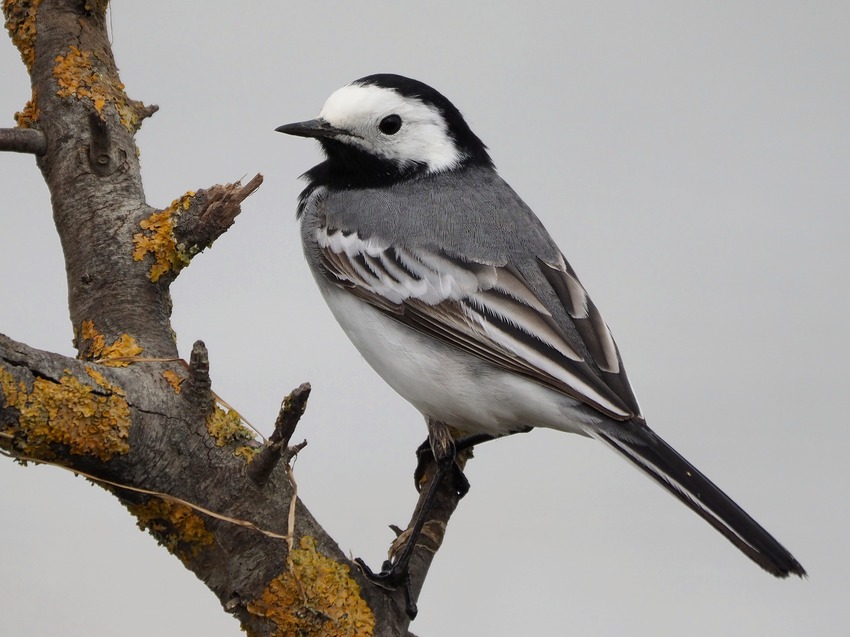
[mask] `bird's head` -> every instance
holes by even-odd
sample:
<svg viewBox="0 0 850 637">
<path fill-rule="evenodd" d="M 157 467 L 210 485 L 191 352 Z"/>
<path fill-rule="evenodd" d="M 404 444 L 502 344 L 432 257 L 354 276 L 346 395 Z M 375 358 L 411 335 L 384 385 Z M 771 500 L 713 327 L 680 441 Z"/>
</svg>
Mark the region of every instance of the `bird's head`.
<svg viewBox="0 0 850 637">
<path fill-rule="evenodd" d="M 389 184 L 423 174 L 445 172 L 467 165 L 493 166 L 485 146 L 470 129 L 458 109 L 441 94 L 425 84 L 399 75 L 379 74 L 359 79 L 337 90 L 328 98 L 316 119 L 279 126 L 276 130 L 287 134 L 318 139 L 329 160 L 309 173 L 309 177 L 349 187 Z"/>
</svg>

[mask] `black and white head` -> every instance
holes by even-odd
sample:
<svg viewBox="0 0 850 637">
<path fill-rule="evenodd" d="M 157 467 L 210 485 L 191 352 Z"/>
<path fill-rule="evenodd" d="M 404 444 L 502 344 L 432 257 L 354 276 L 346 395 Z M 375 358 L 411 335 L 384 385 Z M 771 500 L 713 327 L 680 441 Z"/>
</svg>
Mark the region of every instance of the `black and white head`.
<svg viewBox="0 0 850 637">
<path fill-rule="evenodd" d="M 280 126 L 275 130 L 288 134 L 318 139 L 328 160 L 305 173 L 312 183 L 347 188 L 386 185 L 417 176 L 454 170 L 469 165 L 492 166 L 492 162 L 483 143 L 470 129 L 458 109 L 438 91 L 421 82 L 394 74 L 376 74 L 359 79 L 335 91 L 328 99 L 316 119 Z"/>
</svg>

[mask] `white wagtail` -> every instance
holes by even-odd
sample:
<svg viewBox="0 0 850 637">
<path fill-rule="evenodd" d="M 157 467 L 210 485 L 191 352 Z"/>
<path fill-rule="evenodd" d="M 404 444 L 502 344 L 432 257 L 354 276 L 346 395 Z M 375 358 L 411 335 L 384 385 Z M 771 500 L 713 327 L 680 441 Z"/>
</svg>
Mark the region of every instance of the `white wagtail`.
<svg viewBox="0 0 850 637">
<path fill-rule="evenodd" d="M 318 140 L 327 159 L 304 174 L 309 184 L 299 197 L 298 214 L 306 260 L 330 309 L 352 342 L 378 374 L 426 417 L 432 447 L 441 444 L 436 432 L 449 426 L 465 434 L 498 437 L 532 427 L 545 427 L 597 438 L 630 460 L 703 518 L 764 569 L 778 577 L 806 574 L 801 564 L 761 526 L 647 426 L 608 327 L 552 238 L 532 211 L 496 171 L 484 144 L 470 129 L 458 109 L 436 90 L 417 81 L 389 73 L 360 78 L 330 95 L 317 119 L 280 126 L 276 131 Z M 455 463 L 451 443 L 433 451 L 438 460 Z"/>
</svg>

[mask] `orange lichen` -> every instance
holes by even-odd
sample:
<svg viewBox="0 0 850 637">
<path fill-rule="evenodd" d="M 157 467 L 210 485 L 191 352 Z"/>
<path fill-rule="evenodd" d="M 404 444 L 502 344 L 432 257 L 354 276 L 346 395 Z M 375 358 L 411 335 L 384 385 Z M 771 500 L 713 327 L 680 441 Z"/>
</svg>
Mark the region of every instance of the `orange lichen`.
<svg viewBox="0 0 850 637">
<path fill-rule="evenodd" d="M 135 247 L 132 257 L 136 261 L 142 261 L 148 253 L 153 255 L 154 262 L 149 271 L 149 277 L 152 282 L 156 282 L 165 274 L 170 271 L 176 273 L 189 264 L 192 255 L 186 252 L 184 248 L 178 244 L 174 235 L 174 224 L 181 213 L 188 209 L 195 194 L 194 191 L 190 191 L 173 201 L 169 207 L 162 211 L 156 212 L 140 222 L 140 226 L 144 232 L 138 233 L 133 236 Z"/>
<path fill-rule="evenodd" d="M 96 359 L 108 366 L 124 367 L 130 364 L 127 360 L 109 360 L 112 359 L 138 356 L 144 350 L 131 335 L 123 334 L 111 344 L 107 345 L 104 337 L 95 327 L 93 321 L 85 320 L 82 324 L 80 336 L 84 343 L 88 342 L 87 346 L 80 349 L 87 353 L 86 358 Z"/>
<path fill-rule="evenodd" d="M 40 115 L 40 112 L 37 105 L 37 92 L 35 87 L 33 87 L 31 99 L 26 103 L 22 111 L 16 112 L 14 116 L 17 125 L 22 128 L 31 128 L 33 124 L 37 122 Z"/>
<path fill-rule="evenodd" d="M 66 446 L 71 454 L 93 456 L 105 462 L 116 455 L 128 453 L 129 449 L 128 439 L 130 423 L 130 410 L 122 390 L 106 381 L 100 373 L 90 374 L 101 390 L 80 382 L 68 369 L 58 382 L 39 377 L 34 380 L 32 388 L 29 392 L 24 383 L 16 383 L 10 372 L 0 369 L 0 380 L 6 405 L 19 411 L 18 423 L 5 431 L 13 435 L 15 446 L 23 455 L 38 458 L 55 458 L 54 444 Z"/>
<path fill-rule="evenodd" d="M 123 396 L 125 395 L 121 388 L 108 382 L 102 373 L 93 367 L 86 365 L 85 370 L 89 377 L 93 379 L 96 384 L 117 394 Z"/>
<path fill-rule="evenodd" d="M 139 126 L 138 115 L 135 106 L 127 97 L 124 91 L 124 84 L 120 82 L 115 74 L 95 67 L 92 52 L 69 44 L 68 54 L 56 56 L 53 74 L 58 86 L 57 95 L 64 98 L 89 99 L 102 119 L 105 105 L 112 105 L 119 117 L 122 125 L 131 132 L 135 132 Z"/>
<path fill-rule="evenodd" d="M 36 18 L 38 7 L 42 0 L 3 0 L 2 8 L 5 18 L 5 26 L 14 44 L 18 49 L 28 71 L 32 68 L 35 57 L 35 40 L 37 29 Z"/>
<path fill-rule="evenodd" d="M 184 379 L 179 376 L 178 374 L 171 370 L 164 370 L 161 375 L 172 388 L 176 394 L 179 394 L 181 390 L 181 386 Z"/>
<path fill-rule="evenodd" d="M 312 537 L 306 536 L 300 539 L 300 548 L 292 550 L 290 556 L 290 569 L 273 579 L 257 599 L 248 602 L 247 609 L 251 614 L 269 619 L 276 627 L 275 636 L 367 637 L 373 634 L 375 626 L 374 614 L 361 596 L 358 584 L 350 577 L 349 567 L 319 553 Z"/>
<path fill-rule="evenodd" d="M 214 536 L 206 527 L 204 520 L 188 506 L 155 497 L 141 504 L 126 504 L 127 508 L 137 519 L 137 524 L 141 530 L 147 530 L 169 551 L 185 563 L 196 557 L 204 547 L 211 545 L 214 541 Z"/>
</svg>

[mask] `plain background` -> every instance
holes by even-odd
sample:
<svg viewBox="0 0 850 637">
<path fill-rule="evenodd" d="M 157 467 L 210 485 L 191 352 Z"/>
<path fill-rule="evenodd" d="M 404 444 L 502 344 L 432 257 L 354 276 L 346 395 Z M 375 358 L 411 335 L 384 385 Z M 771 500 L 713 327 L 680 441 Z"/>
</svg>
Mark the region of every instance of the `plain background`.
<svg viewBox="0 0 850 637">
<path fill-rule="evenodd" d="M 302 260 L 294 215 L 298 175 L 320 160 L 314 143 L 275 134 L 277 125 L 314 116 L 332 90 L 368 73 L 397 72 L 431 83 L 462 109 L 506 178 L 546 223 L 611 326 L 650 424 L 780 539 L 809 570 L 810 580 L 778 581 L 761 571 L 695 515 L 596 442 L 542 430 L 480 447 L 467 472 L 473 487 L 454 517 L 425 587 L 413 631 L 420 635 L 843 636 L 850 634 L 850 505 L 848 400 L 850 287 L 850 5 L 844 1 L 519 3 L 511 9 L 492 3 L 116 2 L 109 11 L 114 52 L 130 96 L 162 107 L 137 135 L 148 202 L 161 208 L 187 190 L 263 173 L 267 179 L 229 232 L 181 274 L 173 288 L 175 329 L 183 356 L 199 337 L 209 346 L 215 391 L 268 434 L 284 394 L 307 379 L 315 389 L 297 436 L 310 441 L 295 465 L 301 496 L 345 550 L 378 566 L 392 537 L 388 523 L 404 524 L 414 504 L 413 451 L 426 434 L 419 415 L 368 369 L 326 310 Z M 239 626 L 195 577 L 155 543 L 108 493 L 57 468 L 20 466 L 0 458 L 0 635 L 238 635 Z M 0 331 L 34 346 L 73 355 L 63 265 L 45 186 L 31 156 L 1 154 Z M 6 127 L 29 96 L 28 78 L 10 41 L 0 37 L 0 114 Z"/>
</svg>

